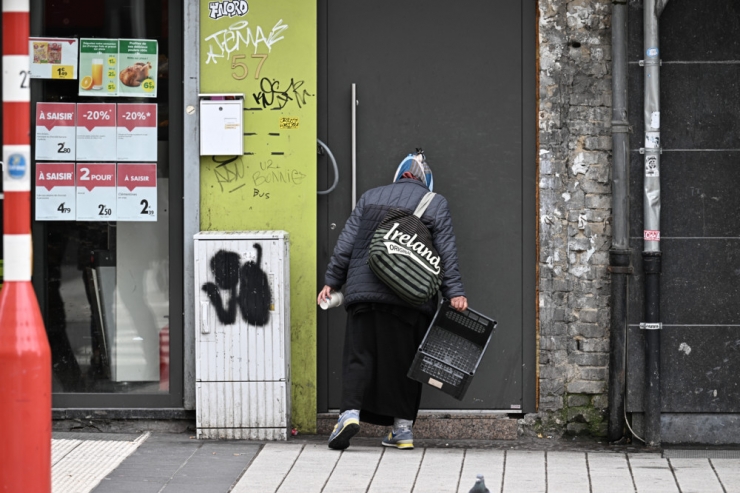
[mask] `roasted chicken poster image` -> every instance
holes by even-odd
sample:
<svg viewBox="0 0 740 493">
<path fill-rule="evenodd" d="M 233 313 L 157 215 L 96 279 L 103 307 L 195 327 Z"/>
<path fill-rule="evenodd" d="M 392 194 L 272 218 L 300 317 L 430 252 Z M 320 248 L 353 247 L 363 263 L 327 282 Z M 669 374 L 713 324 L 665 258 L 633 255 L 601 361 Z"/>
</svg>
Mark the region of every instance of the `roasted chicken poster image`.
<svg viewBox="0 0 740 493">
<path fill-rule="evenodd" d="M 120 39 L 119 44 L 118 76 L 119 96 L 138 97 L 156 97 L 157 91 L 158 47 L 157 41 L 151 40 Z"/>
</svg>

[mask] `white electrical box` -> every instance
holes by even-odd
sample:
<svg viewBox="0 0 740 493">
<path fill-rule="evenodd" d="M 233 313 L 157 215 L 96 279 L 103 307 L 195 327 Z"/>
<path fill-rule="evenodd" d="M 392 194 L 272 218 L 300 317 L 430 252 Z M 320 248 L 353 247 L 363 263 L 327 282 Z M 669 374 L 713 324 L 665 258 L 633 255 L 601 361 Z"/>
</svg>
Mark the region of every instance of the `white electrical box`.
<svg viewBox="0 0 740 493">
<path fill-rule="evenodd" d="M 219 439 L 287 440 L 291 426 L 290 377 L 290 286 L 288 233 L 283 231 L 248 231 L 244 232 L 200 232 L 194 236 L 195 273 L 196 369 L 196 425 L 198 438 Z"/>
<path fill-rule="evenodd" d="M 243 154 L 243 106 L 244 94 L 200 94 L 200 156 L 231 156 Z"/>
</svg>

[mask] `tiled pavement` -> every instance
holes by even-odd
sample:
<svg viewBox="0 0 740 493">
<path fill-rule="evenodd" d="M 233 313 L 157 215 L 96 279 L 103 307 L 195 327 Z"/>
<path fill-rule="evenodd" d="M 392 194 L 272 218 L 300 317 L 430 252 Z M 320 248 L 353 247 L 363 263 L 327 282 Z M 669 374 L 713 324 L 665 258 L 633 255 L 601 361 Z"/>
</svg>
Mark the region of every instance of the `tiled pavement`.
<svg viewBox="0 0 740 493">
<path fill-rule="evenodd" d="M 147 493 L 152 492 L 230 492 L 243 493 L 374 492 L 467 493 L 473 485 L 477 474 L 483 474 L 490 492 L 603 493 L 682 493 L 697 492 L 740 493 L 740 458 L 662 458 L 661 454 L 636 447 L 621 448 L 591 447 L 547 446 L 546 442 L 532 442 L 526 447 L 514 442 L 492 444 L 488 442 L 440 443 L 425 441 L 412 451 L 381 448 L 377 440 L 353 440 L 353 445 L 343 453 L 327 449 L 324 437 L 311 437 L 287 442 L 198 441 L 187 435 L 159 434 L 120 437 L 117 442 L 107 435 L 55 433 L 53 447 L 54 493 L 79 492 Z"/>
</svg>

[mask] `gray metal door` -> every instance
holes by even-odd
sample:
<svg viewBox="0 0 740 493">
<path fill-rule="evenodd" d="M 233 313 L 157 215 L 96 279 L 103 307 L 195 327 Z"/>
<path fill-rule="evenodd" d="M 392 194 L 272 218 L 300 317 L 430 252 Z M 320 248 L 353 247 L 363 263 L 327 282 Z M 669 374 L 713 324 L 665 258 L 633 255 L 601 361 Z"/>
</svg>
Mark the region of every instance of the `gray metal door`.
<svg viewBox="0 0 740 493">
<path fill-rule="evenodd" d="M 422 146 L 435 176 L 435 190 L 449 199 L 457 238 L 461 271 L 471 307 L 496 319 L 500 325 L 464 401 L 460 402 L 432 388 L 425 388 L 421 407 L 428 409 L 534 410 L 535 244 L 535 75 L 534 2 L 496 2 L 477 0 L 460 5 L 438 0 L 391 1 L 321 0 L 319 5 L 320 93 L 319 133 L 339 160 L 340 180 L 336 191 L 319 198 L 319 261 L 318 284 L 323 286 L 323 273 L 340 232 L 351 210 L 351 84 L 357 84 L 357 197 L 370 188 L 389 183 L 403 156 Z M 339 408 L 341 394 L 341 356 L 346 315 L 342 309 L 319 314 L 319 411 Z M 319 159 L 320 183 L 331 183 L 332 177 L 324 158 Z"/>
</svg>

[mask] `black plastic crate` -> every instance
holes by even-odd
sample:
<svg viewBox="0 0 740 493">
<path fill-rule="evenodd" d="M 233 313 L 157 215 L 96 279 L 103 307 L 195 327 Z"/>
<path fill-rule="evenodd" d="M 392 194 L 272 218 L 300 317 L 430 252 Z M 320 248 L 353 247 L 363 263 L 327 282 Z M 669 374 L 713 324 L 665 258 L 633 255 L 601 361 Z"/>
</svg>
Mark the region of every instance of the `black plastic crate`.
<svg viewBox="0 0 740 493">
<path fill-rule="evenodd" d="M 472 309 L 460 312 L 451 307 L 448 300 L 440 305 L 409 369 L 408 377 L 439 389 L 459 400 L 463 399 L 488 345 L 498 322 Z"/>
</svg>

